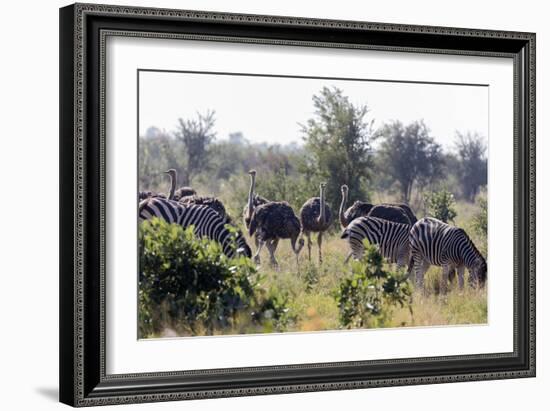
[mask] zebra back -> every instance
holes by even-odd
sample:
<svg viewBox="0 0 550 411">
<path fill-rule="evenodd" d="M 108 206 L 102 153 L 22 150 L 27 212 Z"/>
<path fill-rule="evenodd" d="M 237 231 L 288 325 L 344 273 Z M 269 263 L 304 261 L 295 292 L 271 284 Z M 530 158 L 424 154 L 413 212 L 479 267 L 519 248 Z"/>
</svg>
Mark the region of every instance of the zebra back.
<svg viewBox="0 0 550 411">
<path fill-rule="evenodd" d="M 418 221 L 411 229 L 409 238 L 413 253 L 420 253 L 424 259 L 434 265 L 442 266 L 448 264 L 459 265 L 463 265 L 470 270 L 474 270 L 479 273 L 479 277 L 481 281 L 485 281 L 487 266 L 484 258 L 468 235 L 463 229 L 452 226 L 434 218 L 427 217 Z"/>
<path fill-rule="evenodd" d="M 401 258 L 408 258 L 409 250 L 409 234 L 410 226 L 407 224 L 402 224 L 374 217 L 360 217 L 353 220 L 344 231 L 341 238 L 347 238 L 354 258 L 360 258 L 364 252 L 363 240 L 366 238 L 371 244 L 378 245 L 381 255 L 393 263 L 398 263 Z"/>
<path fill-rule="evenodd" d="M 222 247 L 224 253 L 229 257 L 234 257 L 237 251 L 248 257 L 251 257 L 251 250 L 240 231 L 236 234 L 236 247 L 234 247 L 232 235 L 230 231 L 226 228 L 224 219 L 217 213 L 209 207 L 190 204 L 185 205 L 175 201 L 158 198 L 150 198 L 139 203 L 139 217 L 141 221 L 150 219 L 154 217 L 160 218 L 170 223 L 178 224 L 185 228 L 193 225 L 195 234 L 199 237 L 206 237 L 219 243 Z"/>
</svg>

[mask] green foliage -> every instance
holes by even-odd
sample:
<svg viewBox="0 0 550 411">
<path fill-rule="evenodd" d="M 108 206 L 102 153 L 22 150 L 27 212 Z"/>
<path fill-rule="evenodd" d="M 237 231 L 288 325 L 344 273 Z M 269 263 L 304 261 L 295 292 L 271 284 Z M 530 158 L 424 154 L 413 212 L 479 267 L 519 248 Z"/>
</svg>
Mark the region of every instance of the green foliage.
<svg viewBox="0 0 550 411">
<path fill-rule="evenodd" d="M 316 265 L 310 263 L 307 266 L 304 273 L 304 280 L 306 287 L 306 292 L 312 292 L 317 284 L 319 283 L 319 273 L 318 269 Z"/>
<path fill-rule="evenodd" d="M 325 86 L 318 95 L 313 96 L 315 115 L 302 129 L 310 162 L 308 166 L 311 174 L 316 177 L 315 186 L 322 180 L 327 182 L 326 198 L 328 203 L 335 205 L 339 203 L 341 197 L 340 188 L 341 184 L 347 184 L 350 190 L 350 202 L 360 199 L 365 201 L 367 194 L 365 189 L 372 163 L 371 153 L 372 127 L 372 120 L 368 122 L 364 119 L 368 112 L 367 106 L 354 106 L 339 88 L 330 89 Z M 318 191 L 314 190 L 310 197 Z"/>
<path fill-rule="evenodd" d="M 379 163 L 382 167 L 381 172 L 386 173 L 395 182 L 399 184 L 401 195 L 401 200 L 406 203 L 410 202 L 412 189 L 415 184 L 422 187 L 440 178 L 442 174 L 443 158 L 442 149 L 429 134 L 429 130 L 422 121 L 417 121 L 405 126 L 400 121 L 395 121 L 382 127 L 378 134 L 382 139 L 379 156 Z"/>
<path fill-rule="evenodd" d="M 487 253 L 487 239 L 488 221 L 487 202 L 487 198 L 486 193 L 482 193 L 482 194 L 478 196 L 476 203 L 478 207 L 478 211 L 473 215 L 471 225 L 474 232 L 478 237 L 480 239 L 479 243 L 481 243 L 480 250 L 486 257 Z"/>
<path fill-rule="evenodd" d="M 265 318 L 264 308 L 274 311 L 271 317 L 276 318 L 279 324 L 286 324 L 285 301 L 267 294 L 259 286 L 260 278 L 253 263 L 247 258 L 241 256 L 231 259 L 224 255 L 219 244 L 210 240 L 196 238 L 192 227 L 185 229 L 175 224 L 169 224 L 163 220 L 155 219 L 141 223 L 139 233 L 140 258 L 139 293 L 139 316 L 140 336 L 145 337 L 160 332 L 165 325 L 194 334 L 213 334 L 218 331 L 235 327 L 237 319 L 244 313 L 252 319 L 260 321 Z"/>
<path fill-rule="evenodd" d="M 479 192 L 480 187 L 487 184 L 487 161 L 486 152 L 487 148 L 483 137 L 475 133 L 470 133 L 462 134 L 458 132 L 457 133 L 455 146 L 458 154 L 459 162 L 458 174 L 460 183 L 464 197 L 469 201 L 473 202 L 477 193 Z"/>
<path fill-rule="evenodd" d="M 181 176 L 181 185 L 189 186 L 192 180 L 201 170 L 209 168 L 209 153 L 210 145 L 215 138 L 216 134 L 214 130 L 215 120 L 215 113 L 210 111 L 203 115 L 199 114 L 197 119 L 178 120 L 178 128 L 174 135 L 177 141 L 181 143 L 180 146 L 183 152 L 181 156 L 184 160 L 183 172 Z"/>
<path fill-rule="evenodd" d="M 365 253 L 362 259 L 353 263 L 351 276 L 342 279 L 338 288 L 335 293 L 335 297 L 339 310 L 339 318 L 341 326 L 348 328 L 380 327 L 390 320 L 392 308 L 397 306 L 402 307 L 411 305 L 411 291 L 409 282 L 403 273 L 394 273 L 383 268 L 383 259 L 376 247 L 364 241 Z"/>
<path fill-rule="evenodd" d="M 455 220 L 453 219 L 457 216 L 456 207 L 456 203 L 453 194 L 444 189 L 437 192 L 429 192 L 425 194 L 425 200 L 429 215 L 445 223 Z"/>
</svg>

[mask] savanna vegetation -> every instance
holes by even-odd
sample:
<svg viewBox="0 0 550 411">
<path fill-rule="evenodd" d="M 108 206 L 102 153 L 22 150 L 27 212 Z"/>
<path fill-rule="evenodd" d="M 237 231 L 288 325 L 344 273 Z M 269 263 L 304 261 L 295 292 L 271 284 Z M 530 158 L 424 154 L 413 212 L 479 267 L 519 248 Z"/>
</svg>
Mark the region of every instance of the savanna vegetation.
<svg viewBox="0 0 550 411">
<path fill-rule="evenodd" d="M 467 130 L 457 130 L 454 148 L 443 148 L 421 119 L 410 124 L 396 121 L 376 128 L 368 107 L 355 105 L 338 89 L 324 88 L 313 98 L 314 116 L 301 126 L 295 143 L 287 145 L 253 143 L 239 131 L 227 136 L 216 135 L 216 112 L 198 113 L 195 118 L 179 119 L 176 130 L 167 131 L 151 128 L 139 139 L 139 189 L 167 193 L 169 181 L 163 171 L 172 168 L 178 172 L 179 186 L 192 186 L 199 194 L 215 196 L 223 202 L 235 225 L 245 233 L 249 245 L 255 250 L 253 239 L 248 236 L 242 222 L 242 213 L 247 201 L 250 168 L 257 171 L 256 193 L 270 200 L 288 202 L 296 213 L 309 198 L 319 196 L 319 182 L 326 182 L 326 200 L 336 218 L 323 237 L 323 264 L 309 260 L 302 249 L 298 266 L 288 240 L 280 240 L 276 253 L 279 266 L 271 266 L 265 254 L 259 267 L 246 257 L 227 258 L 215 242 L 196 238 L 191 231 L 156 219 L 140 224 L 139 328 L 141 337 L 203 335 L 322 330 L 363 327 L 382 327 L 485 323 L 487 318 L 486 290 L 469 288 L 460 291 L 455 283 L 446 294 L 439 293 L 439 267 L 430 267 L 426 279 L 426 291 L 416 290 L 404 274 L 383 260 L 369 244 L 362 260 L 343 263 L 350 249 L 341 236 L 337 217 L 343 183 L 349 187 L 349 206 L 357 199 L 373 203 L 402 202 L 409 204 L 418 218 L 431 216 L 464 229 L 485 257 L 487 253 L 487 163 L 485 138 Z"/>
</svg>

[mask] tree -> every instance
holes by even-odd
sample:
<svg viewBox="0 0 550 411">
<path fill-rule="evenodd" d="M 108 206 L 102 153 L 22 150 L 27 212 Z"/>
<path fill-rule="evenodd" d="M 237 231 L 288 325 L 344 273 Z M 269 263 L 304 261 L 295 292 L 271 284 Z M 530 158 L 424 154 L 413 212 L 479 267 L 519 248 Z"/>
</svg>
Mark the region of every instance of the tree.
<svg viewBox="0 0 550 411">
<path fill-rule="evenodd" d="M 483 137 L 476 133 L 469 133 L 463 134 L 457 131 L 455 145 L 460 162 L 459 169 L 459 179 L 464 197 L 469 201 L 473 202 L 478 192 L 480 187 L 487 184 L 487 161 L 486 152 L 487 148 Z"/>
<path fill-rule="evenodd" d="M 453 221 L 457 214 L 455 207 L 456 205 L 453 194 L 444 189 L 438 192 L 433 192 L 425 194 L 425 199 L 428 209 L 429 215 L 445 223 Z"/>
<path fill-rule="evenodd" d="M 194 119 L 184 120 L 180 118 L 178 121 L 178 129 L 174 134 L 177 141 L 183 145 L 183 156 L 184 164 L 182 168 L 183 173 L 181 180 L 181 185 L 190 185 L 192 179 L 203 170 L 208 168 L 209 164 L 209 145 L 215 139 L 216 135 L 214 130 L 215 120 L 213 111 L 208 111 L 205 115 L 197 114 L 198 118 Z"/>
<path fill-rule="evenodd" d="M 354 106 L 340 89 L 324 87 L 319 94 L 313 96 L 314 111 L 315 115 L 302 129 L 307 150 L 310 154 L 309 173 L 313 174 L 318 180 L 311 186 L 316 188 L 321 179 L 327 181 L 327 200 L 334 206 L 340 202 L 340 188 L 341 184 L 347 184 L 350 189 L 350 201 L 367 198 L 363 183 L 369 179 L 369 170 L 372 164 L 371 152 L 372 122 L 364 121 L 368 111 L 367 106 Z"/>
<path fill-rule="evenodd" d="M 383 171 L 390 175 L 392 180 L 397 182 L 400 187 L 402 201 L 409 203 L 414 184 L 424 186 L 439 178 L 442 174 L 443 158 L 442 149 L 429 134 L 429 131 L 423 121 L 417 121 L 405 126 L 399 120 L 383 126 L 378 134 L 382 139 L 380 147 L 380 162 L 383 166 Z"/>
</svg>

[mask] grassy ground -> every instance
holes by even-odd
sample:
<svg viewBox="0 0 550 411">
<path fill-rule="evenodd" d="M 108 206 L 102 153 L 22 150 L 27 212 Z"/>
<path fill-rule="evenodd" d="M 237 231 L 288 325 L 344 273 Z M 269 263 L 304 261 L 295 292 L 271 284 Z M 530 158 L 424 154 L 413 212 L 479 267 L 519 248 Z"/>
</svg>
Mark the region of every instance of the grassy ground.
<svg viewBox="0 0 550 411">
<path fill-rule="evenodd" d="M 266 289 L 288 297 L 289 314 L 293 319 L 285 330 L 291 332 L 304 332 L 320 330 L 333 330 L 342 328 L 339 319 L 339 311 L 334 294 L 342 279 L 351 275 L 351 266 L 343 264 L 349 250 L 347 242 L 341 239 L 339 230 L 323 236 L 323 264 L 319 266 L 317 240 L 313 235 L 312 260 L 308 261 L 307 245 L 301 250 L 298 267 L 288 239 L 280 241 L 276 254 L 279 267 L 270 266 L 268 253 L 265 247 L 261 255 L 261 264 L 259 268 L 262 277 L 261 286 Z M 455 281 L 450 284 L 447 294 L 443 295 L 439 293 L 439 282 L 442 268 L 432 266 L 425 275 L 425 292 L 418 290 L 413 291 L 411 307 L 395 308 L 390 312 L 389 320 L 384 323 L 385 327 L 433 326 L 465 324 L 483 324 L 487 322 L 487 300 L 486 289 L 476 290 L 467 285 L 461 291 Z M 458 213 L 453 224 L 465 229 L 483 253 L 486 248 L 485 239 L 477 238 L 471 226 L 472 218 L 479 208 L 475 203 L 459 202 L 456 207 Z M 276 331 L 272 329 L 260 329 L 252 324 L 249 318 L 238 318 L 231 329 L 216 330 L 214 334 L 241 334 L 271 332 Z M 160 336 L 191 335 L 176 324 L 171 324 Z M 245 234 L 249 244 L 253 245 L 254 241 Z M 194 335 L 201 335 L 201 331 L 195 330 Z M 236 223 L 240 225 L 240 218 L 236 217 Z M 380 201 L 391 201 L 385 198 Z"/>
<path fill-rule="evenodd" d="M 312 262 L 308 262 L 306 246 L 302 251 L 298 268 L 288 241 L 280 242 L 277 252 L 278 268 L 270 267 L 267 253 L 262 255 L 261 271 L 265 277 L 263 285 L 268 288 L 274 287 L 289 295 L 290 309 L 296 317 L 296 323 L 287 331 L 314 331 L 340 328 L 338 308 L 333 296 L 334 291 L 343 277 L 350 275 L 350 266 L 343 263 L 348 250 L 347 243 L 336 233 L 325 239 L 323 246 L 324 263 L 320 268 L 317 262 L 317 246 L 312 247 Z M 439 285 L 440 267 L 431 267 L 426 276 L 426 293 L 415 290 L 413 294 L 412 314 L 407 307 L 394 309 L 387 327 L 408 326 L 429 326 L 459 324 L 480 324 L 487 322 L 487 307 L 486 290 L 475 290 L 468 287 L 461 291 L 455 283 L 450 285 L 449 292 L 445 295 L 439 295 Z"/>
</svg>

